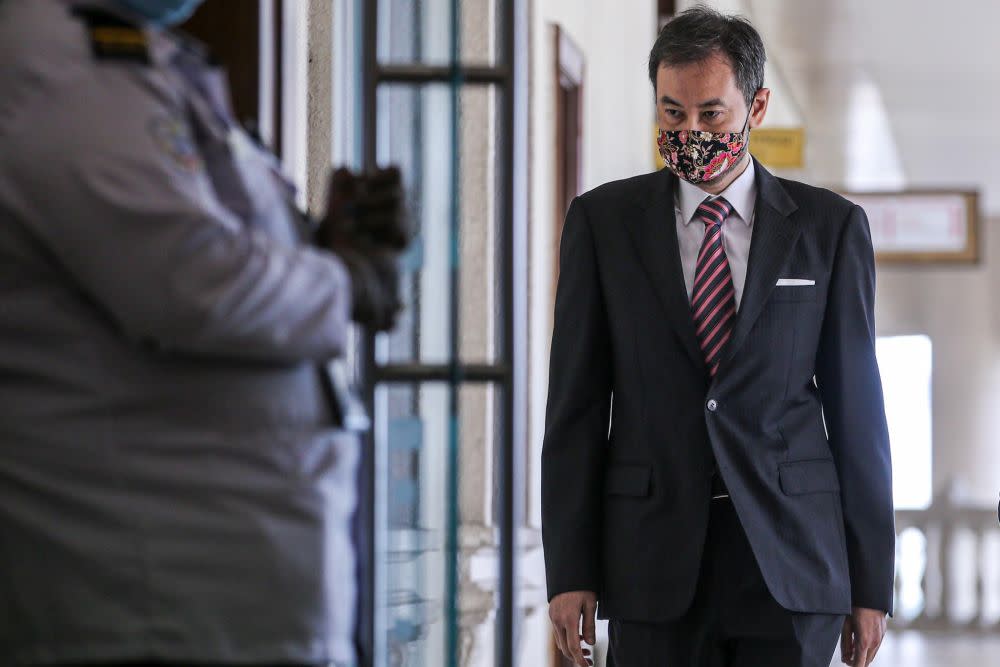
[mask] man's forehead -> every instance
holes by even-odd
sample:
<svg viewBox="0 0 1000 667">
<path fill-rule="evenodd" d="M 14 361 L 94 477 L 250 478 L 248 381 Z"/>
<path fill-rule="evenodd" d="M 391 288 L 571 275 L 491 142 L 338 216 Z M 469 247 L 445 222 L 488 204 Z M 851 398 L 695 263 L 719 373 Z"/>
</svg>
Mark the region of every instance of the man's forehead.
<svg viewBox="0 0 1000 667">
<path fill-rule="evenodd" d="M 728 60 L 721 58 L 713 58 L 695 62 L 676 65 L 661 64 L 657 72 L 656 93 L 658 101 L 683 106 L 728 106 L 727 99 L 739 95 L 734 74 Z"/>
</svg>

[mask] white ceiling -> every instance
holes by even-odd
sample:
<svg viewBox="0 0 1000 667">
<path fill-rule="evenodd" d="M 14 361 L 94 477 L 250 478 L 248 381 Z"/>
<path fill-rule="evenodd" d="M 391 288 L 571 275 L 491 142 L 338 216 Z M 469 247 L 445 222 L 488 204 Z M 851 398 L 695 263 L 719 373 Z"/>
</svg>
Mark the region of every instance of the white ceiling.
<svg viewBox="0 0 1000 667">
<path fill-rule="evenodd" d="M 807 133 L 807 168 L 802 176 L 817 183 L 861 189 L 952 187 L 980 189 L 984 213 L 1000 214 L 1000 39 L 1000 1 L 994 0 L 775 0 L 719 0 L 713 4 L 721 10 L 746 14 L 761 32 L 772 64 L 766 84 L 774 88 L 773 95 L 787 97 L 804 121 Z"/>
</svg>

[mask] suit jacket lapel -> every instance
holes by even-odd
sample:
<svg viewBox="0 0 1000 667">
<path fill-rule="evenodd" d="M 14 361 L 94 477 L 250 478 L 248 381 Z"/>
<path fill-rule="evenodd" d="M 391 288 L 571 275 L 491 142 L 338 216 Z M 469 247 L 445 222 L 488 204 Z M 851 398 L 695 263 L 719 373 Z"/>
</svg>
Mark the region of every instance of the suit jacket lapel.
<svg viewBox="0 0 1000 667">
<path fill-rule="evenodd" d="M 797 207 L 777 179 L 754 159 L 757 196 L 746 279 L 740 306 L 735 319 L 732 337 L 723 350 L 718 377 L 740 349 L 747 335 L 760 315 L 764 305 L 775 285 L 781 271 L 801 232 L 800 227 L 788 217 Z"/>
<path fill-rule="evenodd" d="M 652 175 L 654 187 L 641 194 L 637 201 L 637 215 L 627 217 L 627 226 L 641 261 L 651 281 L 658 298 L 681 343 L 697 367 L 704 369 L 704 359 L 698 344 L 683 275 L 677 238 L 674 200 L 678 178 L 665 169 Z"/>
</svg>

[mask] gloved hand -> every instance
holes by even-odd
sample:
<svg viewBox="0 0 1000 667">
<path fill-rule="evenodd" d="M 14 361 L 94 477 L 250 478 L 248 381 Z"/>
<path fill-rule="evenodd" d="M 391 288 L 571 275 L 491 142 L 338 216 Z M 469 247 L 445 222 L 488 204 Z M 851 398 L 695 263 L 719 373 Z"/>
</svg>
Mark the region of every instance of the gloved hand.
<svg viewBox="0 0 1000 667">
<path fill-rule="evenodd" d="M 412 238 L 402 214 L 402 190 L 399 170 L 395 166 L 359 177 L 342 167 L 332 174 L 329 187 L 327 212 L 316 233 L 317 244 L 337 254 L 344 262 L 351 274 L 353 303 L 352 320 L 378 331 L 386 331 L 394 327 L 402 305 L 399 293 L 399 278 L 398 259 Z"/>
</svg>

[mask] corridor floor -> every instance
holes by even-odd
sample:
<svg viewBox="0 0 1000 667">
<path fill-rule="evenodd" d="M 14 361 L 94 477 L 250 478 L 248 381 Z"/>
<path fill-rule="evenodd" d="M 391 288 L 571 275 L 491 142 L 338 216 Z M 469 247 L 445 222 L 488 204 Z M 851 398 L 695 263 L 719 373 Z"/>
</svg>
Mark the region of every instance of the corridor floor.
<svg viewBox="0 0 1000 667">
<path fill-rule="evenodd" d="M 888 632 L 872 667 L 1000 667 L 1000 635 L 989 636 L 971 635 L 956 635 L 921 633 L 913 631 Z M 839 646 L 830 667 L 843 667 L 839 657 Z"/>
</svg>

